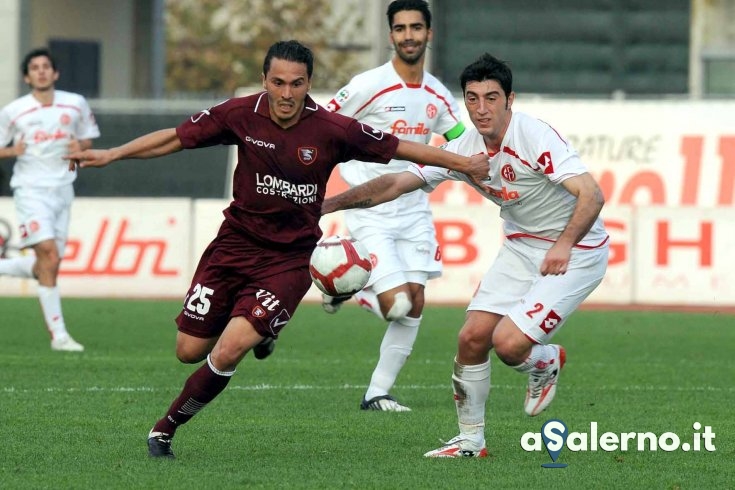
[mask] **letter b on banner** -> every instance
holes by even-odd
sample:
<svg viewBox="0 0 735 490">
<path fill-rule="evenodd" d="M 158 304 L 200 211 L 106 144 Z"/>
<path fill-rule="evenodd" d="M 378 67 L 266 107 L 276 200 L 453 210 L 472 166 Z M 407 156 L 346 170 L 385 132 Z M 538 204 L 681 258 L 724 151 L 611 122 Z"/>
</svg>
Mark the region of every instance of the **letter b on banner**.
<svg viewBox="0 0 735 490">
<path fill-rule="evenodd" d="M 437 221 L 435 224 L 437 237 L 442 253 L 442 257 L 444 265 L 465 265 L 474 261 L 478 255 L 478 250 L 476 246 L 473 242 L 474 232 L 474 226 L 470 223 L 458 221 Z"/>
</svg>

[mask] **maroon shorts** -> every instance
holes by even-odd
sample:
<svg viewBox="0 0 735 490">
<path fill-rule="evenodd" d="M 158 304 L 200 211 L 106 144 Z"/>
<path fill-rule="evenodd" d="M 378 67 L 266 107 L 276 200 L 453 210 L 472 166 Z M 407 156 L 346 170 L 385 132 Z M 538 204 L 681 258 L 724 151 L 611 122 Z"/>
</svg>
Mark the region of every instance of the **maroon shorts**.
<svg viewBox="0 0 735 490">
<path fill-rule="evenodd" d="M 285 326 L 311 285 L 308 267 L 310 252 L 302 250 L 294 251 L 271 250 L 254 242 L 225 222 L 220 229 L 217 236 L 204 252 L 197 267 L 181 312 L 176 320 L 179 331 L 200 338 L 212 338 L 220 335 L 232 317 L 244 316 L 261 336 L 276 338 L 281 329 Z"/>
</svg>

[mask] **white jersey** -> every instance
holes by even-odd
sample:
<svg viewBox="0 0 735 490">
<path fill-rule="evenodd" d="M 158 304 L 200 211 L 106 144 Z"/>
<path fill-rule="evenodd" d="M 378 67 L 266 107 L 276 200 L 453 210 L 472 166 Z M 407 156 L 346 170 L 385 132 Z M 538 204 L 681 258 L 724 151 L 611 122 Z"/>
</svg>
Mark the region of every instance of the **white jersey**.
<svg viewBox="0 0 735 490">
<path fill-rule="evenodd" d="M 423 179 L 427 184 L 422 188 L 428 193 L 445 180 L 459 180 L 470 184 L 488 199 L 499 205 L 506 237 L 510 239 L 534 239 L 538 246 L 548 248 L 559 236 L 567 225 L 576 205 L 576 198 L 560 185 L 565 179 L 588 172 L 576 152 L 554 129 L 544 122 L 523 113 L 512 113 L 511 121 L 503 140 L 500 151 L 490 157 L 490 194 L 475 186 L 465 174 L 434 167 L 411 166 L 409 170 Z M 459 138 L 449 142 L 442 148 L 463 155 L 471 155 L 487 152 L 482 135 L 472 126 Z M 604 246 L 609 238 L 602 221 L 598 216 L 587 235 L 576 246 L 582 248 L 594 248 Z"/>
<path fill-rule="evenodd" d="M 406 84 L 395 71 L 391 61 L 385 64 L 357 75 L 335 95 L 325 108 L 346 115 L 402 139 L 427 144 L 435 132 L 449 139 L 456 137 L 464 130 L 457 102 L 448 89 L 432 75 L 424 70 L 422 83 L 416 85 Z M 383 217 L 388 216 L 392 217 L 404 215 L 410 212 L 422 211 L 430 216 L 428 197 L 422 191 L 404 195 L 395 200 L 367 210 L 346 210 L 346 217 L 349 221 L 351 214 L 360 214 L 362 218 L 372 214 L 377 225 L 385 225 Z M 339 165 L 341 177 L 351 186 L 355 186 L 386 173 L 400 172 L 407 169 L 411 162 L 393 159 L 386 165 L 378 165 L 353 160 Z"/>
<path fill-rule="evenodd" d="M 76 171 L 68 171 L 68 162 L 61 158 L 68 153 L 68 144 L 72 138 L 80 140 L 98 138 L 100 134 L 97 124 L 85 98 L 80 95 L 55 89 L 53 104 L 43 106 L 31 93 L 12 102 L 0 110 L 0 145 L 5 146 L 12 142 L 14 144 L 22 139 L 26 145 L 25 153 L 16 158 L 10 185 L 13 189 L 26 186 L 45 187 L 61 186 L 72 183 L 76 177 Z"/>
</svg>

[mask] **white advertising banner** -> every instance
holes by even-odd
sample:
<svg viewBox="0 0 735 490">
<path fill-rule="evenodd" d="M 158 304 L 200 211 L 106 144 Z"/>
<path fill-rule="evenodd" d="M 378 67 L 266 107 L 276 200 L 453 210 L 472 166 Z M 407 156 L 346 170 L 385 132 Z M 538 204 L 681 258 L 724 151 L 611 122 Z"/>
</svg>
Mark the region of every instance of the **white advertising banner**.
<svg viewBox="0 0 735 490">
<path fill-rule="evenodd" d="M 687 208 L 648 207 L 639 209 L 633 238 L 635 245 L 635 302 L 644 304 L 648 303 L 676 305 L 735 305 L 735 221 L 732 209 L 714 208 Z"/>
<path fill-rule="evenodd" d="M 63 296 L 98 297 L 156 297 L 169 296 L 184 297 L 191 277 L 191 199 L 104 199 L 78 198 L 74 201 L 68 241 L 59 276 L 59 284 Z M 35 291 L 36 281 L 3 278 L 0 282 L 0 294 L 21 295 Z M 12 224 L 13 236 L 17 237 L 12 199 L 1 199 L 0 204 L 0 218 Z M 11 238 L 8 256 L 17 255 L 17 241 Z"/>
</svg>

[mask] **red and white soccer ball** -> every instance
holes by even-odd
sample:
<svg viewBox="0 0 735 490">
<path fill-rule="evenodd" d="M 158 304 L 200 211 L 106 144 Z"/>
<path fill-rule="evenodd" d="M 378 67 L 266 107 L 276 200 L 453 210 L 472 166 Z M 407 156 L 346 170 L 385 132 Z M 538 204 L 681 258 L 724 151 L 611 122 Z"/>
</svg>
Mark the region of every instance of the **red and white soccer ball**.
<svg viewBox="0 0 735 490">
<path fill-rule="evenodd" d="M 311 256 L 309 269 L 311 277 L 315 285 L 324 293 L 331 296 L 340 296 L 351 295 L 362 289 L 369 280 L 372 268 L 369 252 L 360 242 L 353 238 L 334 235 L 321 240 L 317 245 Z"/>
</svg>

